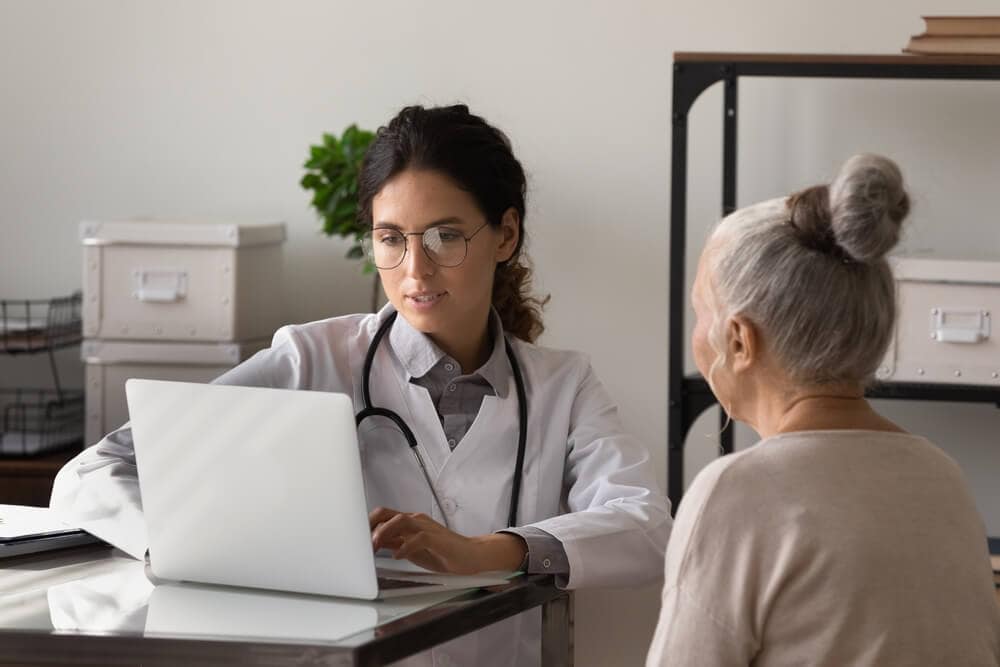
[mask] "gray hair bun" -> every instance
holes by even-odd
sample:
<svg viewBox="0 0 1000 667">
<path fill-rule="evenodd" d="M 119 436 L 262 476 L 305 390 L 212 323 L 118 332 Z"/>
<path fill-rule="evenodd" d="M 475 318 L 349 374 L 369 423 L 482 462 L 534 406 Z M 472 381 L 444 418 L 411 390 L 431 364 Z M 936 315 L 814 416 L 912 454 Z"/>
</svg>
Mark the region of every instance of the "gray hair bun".
<svg viewBox="0 0 1000 667">
<path fill-rule="evenodd" d="M 844 164 L 835 180 L 829 186 L 829 200 L 830 220 L 833 236 L 838 246 L 853 260 L 864 263 L 879 261 L 897 244 L 900 234 L 900 227 L 910 208 L 909 198 L 903 186 L 903 178 L 899 168 L 893 161 L 880 155 L 860 154 L 852 157 Z"/>
</svg>

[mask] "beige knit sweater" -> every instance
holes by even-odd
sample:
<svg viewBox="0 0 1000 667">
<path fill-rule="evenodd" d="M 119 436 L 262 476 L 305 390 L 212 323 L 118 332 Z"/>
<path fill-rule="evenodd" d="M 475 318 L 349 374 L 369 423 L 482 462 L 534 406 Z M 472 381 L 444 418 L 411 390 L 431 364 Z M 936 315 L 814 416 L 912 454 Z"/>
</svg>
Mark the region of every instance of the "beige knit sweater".
<svg viewBox="0 0 1000 667">
<path fill-rule="evenodd" d="M 941 665 L 971 667 L 1000 665 L 1000 610 L 994 592 L 983 524 L 955 462 L 925 439 L 907 434 L 864 431 L 813 431 L 785 434 L 766 439 L 750 449 L 717 460 L 700 473 L 682 501 L 667 551 L 661 614 L 646 665 L 747 665 L 772 666 Z"/>
</svg>

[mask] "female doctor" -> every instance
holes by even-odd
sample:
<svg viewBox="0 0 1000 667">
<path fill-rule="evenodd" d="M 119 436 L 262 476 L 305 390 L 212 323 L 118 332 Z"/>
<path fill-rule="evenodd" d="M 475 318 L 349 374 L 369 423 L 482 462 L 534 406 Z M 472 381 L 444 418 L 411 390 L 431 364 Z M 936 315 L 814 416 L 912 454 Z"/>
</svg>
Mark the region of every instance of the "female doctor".
<svg viewBox="0 0 1000 667">
<path fill-rule="evenodd" d="M 372 229 L 362 244 L 378 271 L 390 303 L 377 314 L 343 316 L 278 329 L 271 346 L 217 379 L 218 383 L 341 392 L 351 395 L 359 412 L 359 436 L 374 546 L 431 569 L 456 573 L 517 569 L 557 575 L 558 584 L 567 588 L 640 584 L 659 577 L 671 524 L 668 502 L 659 489 L 647 450 L 623 430 L 615 406 L 582 354 L 539 347 L 531 342 L 541 333 L 540 301 L 528 295 L 531 273 L 523 257 L 526 177 L 504 134 L 462 106 L 436 108 L 408 107 L 380 129 L 365 158 L 359 180 L 359 216 Z M 130 432 L 127 424 L 69 462 L 56 479 L 51 505 L 88 530 L 139 558 L 147 548 Z M 531 664 L 539 662 L 539 613 L 535 609 L 417 657 L 417 664 Z"/>
</svg>

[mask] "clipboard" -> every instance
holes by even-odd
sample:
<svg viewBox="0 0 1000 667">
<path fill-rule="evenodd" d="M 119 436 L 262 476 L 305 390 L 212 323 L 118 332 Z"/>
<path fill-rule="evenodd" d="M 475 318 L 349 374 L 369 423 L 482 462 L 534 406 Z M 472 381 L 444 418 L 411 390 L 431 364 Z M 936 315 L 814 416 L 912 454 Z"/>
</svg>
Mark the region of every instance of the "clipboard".
<svg viewBox="0 0 1000 667">
<path fill-rule="evenodd" d="M 0 504 L 0 558 L 34 553 L 88 544 L 101 543 L 100 539 L 80 529 L 67 524 L 60 519 L 49 508 Z"/>
</svg>

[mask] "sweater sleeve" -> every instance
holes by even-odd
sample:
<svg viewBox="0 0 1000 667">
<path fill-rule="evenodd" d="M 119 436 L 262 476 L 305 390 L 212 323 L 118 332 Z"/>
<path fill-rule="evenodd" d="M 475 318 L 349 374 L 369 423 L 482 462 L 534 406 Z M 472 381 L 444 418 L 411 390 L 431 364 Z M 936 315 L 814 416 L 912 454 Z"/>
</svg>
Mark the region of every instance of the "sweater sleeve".
<svg viewBox="0 0 1000 667">
<path fill-rule="evenodd" d="M 719 497 L 728 493 L 723 479 L 729 460 L 726 456 L 713 462 L 701 472 L 685 495 L 677 515 L 665 559 L 665 577 L 660 615 L 647 658 L 646 667 L 701 664 L 725 667 L 748 666 L 759 648 L 753 634 L 755 597 L 752 591 L 755 579 L 749 545 L 741 540 L 738 527 L 739 517 L 727 517 L 726 512 L 731 506 Z"/>
</svg>

